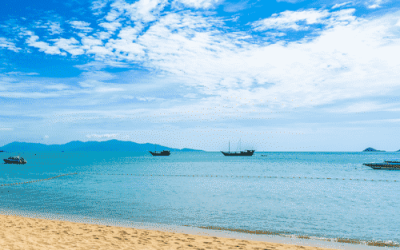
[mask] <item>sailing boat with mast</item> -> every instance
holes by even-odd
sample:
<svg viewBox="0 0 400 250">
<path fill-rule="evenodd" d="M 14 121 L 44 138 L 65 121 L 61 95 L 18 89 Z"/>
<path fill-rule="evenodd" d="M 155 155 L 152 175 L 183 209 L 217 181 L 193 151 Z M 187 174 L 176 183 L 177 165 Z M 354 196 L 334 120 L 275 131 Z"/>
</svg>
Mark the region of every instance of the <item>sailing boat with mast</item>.
<svg viewBox="0 0 400 250">
<path fill-rule="evenodd" d="M 158 152 L 156 150 L 156 144 L 155 146 L 155 150 L 154 152 L 150 151 L 149 152 L 154 156 L 168 156 L 170 155 L 170 151 L 169 150 L 165 150 Z"/>
<path fill-rule="evenodd" d="M 221 151 L 221 153 L 225 156 L 252 156 L 254 154 L 255 150 L 249 150 L 241 151 L 241 139 L 239 142 L 240 147 L 239 145 L 240 151 L 238 152 L 230 152 L 230 142 L 229 143 L 229 151 L 227 152 L 225 152 Z"/>
</svg>

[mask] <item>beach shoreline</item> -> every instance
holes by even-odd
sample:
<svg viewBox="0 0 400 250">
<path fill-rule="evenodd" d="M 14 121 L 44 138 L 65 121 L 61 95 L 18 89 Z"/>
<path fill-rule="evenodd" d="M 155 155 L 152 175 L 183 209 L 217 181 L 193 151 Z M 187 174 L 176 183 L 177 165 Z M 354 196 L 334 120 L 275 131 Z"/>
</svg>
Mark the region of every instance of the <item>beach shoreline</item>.
<svg viewBox="0 0 400 250">
<path fill-rule="evenodd" d="M 0 215 L 0 245 L 2 249 L 265 249 L 288 250 L 296 249 L 311 250 L 327 250 L 333 248 L 326 248 L 266 242 L 262 241 L 240 239 L 191 234 L 176 232 L 171 232 L 160 230 L 149 230 L 126 227 L 112 226 L 46 219 L 32 218 L 13 215 Z"/>
<path fill-rule="evenodd" d="M 277 250 L 296 249 L 315 250 L 315 249 L 354 250 L 380 250 L 389 248 L 392 249 L 400 249 L 396 246 L 382 245 L 370 245 L 360 242 L 348 242 L 337 239 L 322 238 L 294 235 L 285 235 L 242 232 L 248 230 L 240 230 L 217 228 L 212 227 L 208 228 L 185 225 L 185 226 L 156 223 L 138 222 L 119 220 L 114 218 L 102 219 L 85 216 L 80 216 L 56 213 L 38 212 L 19 210 L 0 209 L 0 218 L 1 228 L 4 233 L 8 229 L 4 227 L 5 217 L 11 218 L 20 222 L 26 220 L 40 220 L 45 228 L 47 223 L 59 222 L 62 223 L 75 223 L 91 228 L 90 230 L 96 230 L 92 227 L 103 227 L 121 229 L 135 230 L 173 234 L 190 235 L 194 237 L 201 236 L 216 238 L 240 240 L 252 242 L 262 242 L 268 244 L 278 244 L 281 248 L 264 248 L 267 249 L 279 249 Z M 5 222 L 16 226 L 17 222 Z M 145 248 L 133 248 L 136 249 L 149 249 L 143 246 Z M 216 247 L 215 249 L 226 249 L 224 248 Z M 169 249 L 179 249 L 177 248 L 166 248 Z M 0 239 L 0 247 L 2 247 L 1 241 Z M 252 248 L 243 248 L 246 249 L 254 249 Z M 39 227 L 37 230 L 41 230 Z"/>
<path fill-rule="evenodd" d="M 318 241 L 307 239 L 275 237 L 276 236 L 255 235 L 216 230 L 209 230 L 193 227 L 150 224 L 140 224 L 122 225 L 117 222 L 109 224 L 105 221 L 87 218 L 81 222 L 61 216 L 31 213 L 23 214 L 16 212 L 2 210 L 0 214 L 0 249 L 245 249 L 306 250 L 334 250 L 385 249 L 381 247 L 374 247 L 357 244 L 346 244 L 335 242 Z"/>
</svg>

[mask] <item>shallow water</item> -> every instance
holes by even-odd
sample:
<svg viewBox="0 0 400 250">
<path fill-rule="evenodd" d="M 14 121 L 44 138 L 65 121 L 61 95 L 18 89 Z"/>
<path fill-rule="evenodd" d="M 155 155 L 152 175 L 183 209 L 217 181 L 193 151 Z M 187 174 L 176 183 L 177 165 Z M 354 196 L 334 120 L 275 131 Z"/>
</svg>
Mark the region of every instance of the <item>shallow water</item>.
<svg viewBox="0 0 400 250">
<path fill-rule="evenodd" d="M 122 221 L 211 228 L 219 228 L 235 231 L 262 231 L 269 234 L 290 235 L 334 239 L 343 238 L 357 241 L 390 242 L 400 243 L 400 199 L 400 171 L 374 170 L 361 164 L 365 162 L 378 162 L 399 157 L 400 153 L 333 153 L 257 152 L 251 157 L 226 157 L 218 152 L 174 152 L 168 157 L 154 157 L 147 153 L 82 152 L 48 153 L 39 152 L 21 154 L 29 163 L 25 165 L 0 165 L 0 184 L 19 183 L 70 173 L 78 174 L 26 184 L 0 187 L 0 209 L 42 213 L 86 216 L 92 218 Z M 3 159 L 13 154 L 2 153 Z"/>
</svg>

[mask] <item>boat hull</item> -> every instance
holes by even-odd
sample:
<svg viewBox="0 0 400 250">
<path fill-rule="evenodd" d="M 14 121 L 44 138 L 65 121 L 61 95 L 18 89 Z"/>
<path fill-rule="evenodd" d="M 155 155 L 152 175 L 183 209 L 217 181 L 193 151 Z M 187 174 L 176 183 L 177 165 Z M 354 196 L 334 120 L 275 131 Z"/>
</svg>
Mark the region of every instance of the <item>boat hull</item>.
<svg viewBox="0 0 400 250">
<path fill-rule="evenodd" d="M 6 165 L 7 164 L 25 164 L 28 162 L 24 161 L 17 161 L 13 160 L 3 159 Z"/>
<path fill-rule="evenodd" d="M 253 155 L 255 151 L 253 150 L 250 150 L 246 151 L 242 151 L 238 153 L 239 152 L 225 152 L 221 151 L 221 153 L 225 156 L 251 156 Z"/>
<path fill-rule="evenodd" d="M 374 169 L 389 170 L 400 170 L 400 164 L 392 164 L 376 163 L 364 163 L 363 165 L 370 167 Z"/>
<path fill-rule="evenodd" d="M 170 152 L 168 151 L 156 152 L 148 151 L 154 156 L 169 156 L 170 154 Z"/>
</svg>

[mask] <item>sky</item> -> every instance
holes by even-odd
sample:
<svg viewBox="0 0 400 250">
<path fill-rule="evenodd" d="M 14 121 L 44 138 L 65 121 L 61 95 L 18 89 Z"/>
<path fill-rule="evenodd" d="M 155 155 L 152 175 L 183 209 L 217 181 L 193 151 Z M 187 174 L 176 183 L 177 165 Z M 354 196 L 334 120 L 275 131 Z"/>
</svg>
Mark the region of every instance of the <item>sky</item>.
<svg viewBox="0 0 400 250">
<path fill-rule="evenodd" d="M 76 140 L 85 141 L 102 141 L 114 139 L 144 143 L 155 143 L 177 148 L 192 148 L 212 151 L 227 150 L 229 141 L 233 151 L 241 139 L 241 149 L 254 149 L 258 151 L 360 151 L 368 147 L 390 151 L 400 150 L 400 0 L 182 0 L 63 0 L 15 0 L 2 2 L 0 10 L 0 146 L 16 141 L 50 144 L 61 144 Z"/>
</svg>

